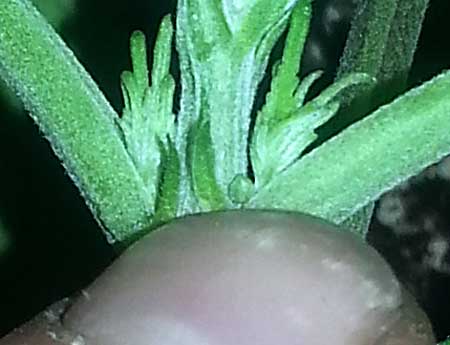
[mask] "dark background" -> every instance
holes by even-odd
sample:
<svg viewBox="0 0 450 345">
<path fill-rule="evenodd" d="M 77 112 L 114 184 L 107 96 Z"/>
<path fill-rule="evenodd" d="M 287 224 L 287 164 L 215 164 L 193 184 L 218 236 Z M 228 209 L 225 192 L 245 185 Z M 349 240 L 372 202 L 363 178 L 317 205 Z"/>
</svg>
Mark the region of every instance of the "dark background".
<svg viewBox="0 0 450 345">
<path fill-rule="evenodd" d="M 0 102 L 0 218 L 8 230 L 13 244 L 12 248 L 0 261 L 0 336 L 50 303 L 86 285 L 111 261 L 114 255 L 81 198 L 36 126 L 11 97 L 4 92 Z M 174 12 L 175 1 L 132 0 L 126 1 L 95 0 L 74 0 L 74 10 L 56 28 L 98 83 L 116 109 L 120 112 L 122 105 L 119 83 L 120 71 L 129 68 L 128 40 L 132 30 L 139 29 L 146 33 L 151 46 L 160 19 L 165 13 Z M 314 7 L 313 26 L 305 52 L 302 75 L 319 68 L 326 70 L 325 76 L 315 88 L 323 87 L 332 81 L 344 43 L 353 8 L 352 0 L 315 0 Z M 450 44 L 447 34 L 450 30 L 450 1 L 432 0 L 428 11 L 411 75 L 411 86 L 423 81 L 450 66 Z M 437 334 L 441 337 L 450 333 L 450 322 L 446 316 L 450 311 L 448 275 L 419 277 L 433 281 L 421 300 L 431 317 Z M 445 181 L 427 181 L 413 186 L 422 200 L 417 204 L 436 208 L 446 217 L 450 198 Z M 386 242 L 397 243 L 398 238 L 393 231 L 374 222 L 370 238 L 393 264 L 397 270 L 407 269 L 408 261 L 397 260 L 395 247 L 386 246 Z M 450 232 L 444 221 L 444 231 Z"/>
</svg>

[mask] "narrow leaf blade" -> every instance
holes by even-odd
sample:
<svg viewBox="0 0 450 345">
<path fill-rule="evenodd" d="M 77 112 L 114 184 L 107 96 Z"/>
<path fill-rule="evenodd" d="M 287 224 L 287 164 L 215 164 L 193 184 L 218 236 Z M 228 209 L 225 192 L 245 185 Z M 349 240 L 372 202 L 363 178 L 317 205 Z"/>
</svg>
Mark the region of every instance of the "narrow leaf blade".
<svg viewBox="0 0 450 345">
<path fill-rule="evenodd" d="M 158 198 L 156 204 L 155 222 L 163 222 L 175 218 L 177 214 L 177 208 L 179 196 L 180 184 L 180 163 L 177 151 L 173 143 L 169 140 L 166 150 L 164 146 L 162 146 L 163 157 L 162 160 L 162 178 L 159 185 L 159 189 Z"/>
<path fill-rule="evenodd" d="M 211 142 L 209 122 L 205 121 L 199 121 L 193 128 L 190 134 L 189 147 L 188 145 L 189 154 L 188 161 L 190 164 L 190 170 L 194 193 L 198 201 L 202 211 L 206 211 L 217 210 L 226 208 L 227 203 L 226 198 L 222 190 L 218 185 L 216 181 L 215 170 L 215 156 Z"/>
<path fill-rule="evenodd" d="M 419 87 L 414 89 L 355 124 L 309 153 L 286 170 L 274 178 L 272 182 L 257 192 L 247 206 L 257 208 L 274 207 L 307 212 L 337 223 L 342 223 L 363 206 L 379 197 L 382 193 L 441 158 L 450 152 L 450 100 L 448 96 L 450 89 L 450 72 L 446 72 Z"/>
</svg>

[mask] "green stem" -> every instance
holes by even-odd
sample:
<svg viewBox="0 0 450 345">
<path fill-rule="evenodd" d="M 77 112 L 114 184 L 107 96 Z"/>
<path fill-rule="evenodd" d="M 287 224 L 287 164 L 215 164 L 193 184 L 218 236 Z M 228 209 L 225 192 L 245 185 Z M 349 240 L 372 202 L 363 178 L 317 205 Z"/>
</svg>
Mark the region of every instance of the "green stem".
<svg viewBox="0 0 450 345">
<path fill-rule="evenodd" d="M 82 194 L 95 217 L 102 226 L 107 229 L 110 241 L 122 240 L 127 233 L 140 230 L 148 225 L 150 216 L 145 203 L 143 183 L 126 151 L 119 131 L 116 124 L 118 117 L 87 72 L 83 68 L 69 49 L 28 0 L 3 0 L 0 9 L 0 76 L 16 91 L 48 140 Z"/>
<path fill-rule="evenodd" d="M 350 97 L 355 93 L 348 93 L 350 103 L 342 109 L 338 124 L 334 122 L 335 132 L 399 95 L 407 89 L 407 82 L 426 9 L 428 4 L 428 0 L 363 0 L 359 2 L 337 74 L 337 80 L 348 74 L 358 72 L 367 74 L 377 79 L 378 83 L 374 85 L 357 85 L 358 96 L 354 99 Z"/>
<path fill-rule="evenodd" d="M 450 101 L 448 97 L 450 90 L 450 72 L 446 72 L 419 87 L 412 90 L 353 125 L 300 159 L 259 190 L 247 206 L 255 208 L 263 208 L 274 207 L 306 212 L 329 220 L 336 223 L 342 223 L 362 207 L 375 200 L 383 193 L 448 154 L 450 146 Z"/>
<path fill-rule="evenodd" d="M 328 128 L 330 132 L 335 132 L 365 115 L 380 105 L 392 99 L 406 90 L 408 76 L 412 63 L 426 9 L 428 4 L 428 0 L 363 0 L 359 2 L 338 71 L 338 80 L 349 73 L 360 72 L 366 73 L 377 79 L 378 83 L 373 85 L 363 84 L 355 85 L 353 90 L 358 96 L 348 101 L 335 118 L 330 121 Z M 346 225 L 365 235 L 372 213 L 373 205 L 368 205 L 352 219 L 347 220 Z M 323 138 L 330 137 L 325 131 Z M 348 92 L 346 96 L 352 96 Z"/>
</svg>

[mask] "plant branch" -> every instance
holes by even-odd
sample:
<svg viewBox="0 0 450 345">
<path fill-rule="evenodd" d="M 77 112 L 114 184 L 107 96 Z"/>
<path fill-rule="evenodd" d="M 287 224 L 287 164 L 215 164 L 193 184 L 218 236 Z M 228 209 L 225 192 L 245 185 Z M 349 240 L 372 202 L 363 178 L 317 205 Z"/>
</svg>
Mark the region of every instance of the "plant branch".
<svg viewBox="0 0 450 345">
<path fill-rule="evenodd" d="M 255 94 L 265 71 L 271 50 L 286 26 L 291 12 L 298 0 L 286 0 L 275 2 L 268 0 L 260 0 L 249 2 L 244 2 L 237 7 L 233 1 L 222 1 L 180 0 L 178 4 L 177 21 L 177 46 L 180 58 L 182 89 L 176 141 L 181 163 L 182 184 L 180 189 L 185 200 L 179 207 L 179 214 L 198 210 L 209 211 L 204 205 L 213 204 L 205 202 L 205 195 L 214 195 L 213 205 L 218 201 L 229 208 L 235 207 L 228 196 L 229 184 L 238 176 L 246 175 L 248 168 L 247 150 L 251 116 Z M 209 153 L 193 149 L 187 137 L 194 127 L 204 128 L 205 124 L 198 121 L 207 122 L 212 149 Z M 188 182 L 194 175 L 198 183 L 199 172 L 205 167 L 214 170 L 208 180 L 215 180 L 218 188 L 209 183 L 208 193 L 197 188 L 202 184 L 193 182 L 194 189 L 189 189 Z M 203 163 L 190 166 L 198 171 L 191 171 L 186 161 L 185 152 L 196 152 L 196 161 Z M 204 199 L 200 204 L 197 199 Z"/>
<path fill-rule="evenodd" d="M 426 9 L 428 4 L 428 0 L 362 0 L 358 6 L 346 46 L 339 66 L 337 80 L 349 73 L 359 72 L 368 74 L 379 81 L 376 85 L 356 86 L 366 92 L 357 95 L 355 103 L 345 108 L 347 121 L 353 121 L 355 115 L 363 116 L 385 102 L 389 101 L 406 90 L 409 72 L 413 59 Z"/>
<path fill-rule="evenodd" d="M 149 225 L 150 215 L 146 206 L 143 183 L 124 147 L 120 132 L 116 124 L 118 117 L 87 72 L 83 68 L 69 49 L 28 0 L 3 0 L 0 9 L 0 76 L 15 90 L 50 143 L 84 198 L 87 204 L 98 221 L 107 232 L 110 241 L 121 240 L 130 232 L 138 231 Z"/>
<path fill-rule="evenodd" d="M 260 189 L 248 203 L 248 207 L 259 208 L 275 207 L 305 212 L 327 219 L 336 223 L 341 223 L 361 208 L 379 197 L 382 193 L 420 171 L 425 167 L 437 161 L 450 151 L 450 117 L 450 101 L 447 97 L 450 91 L 450 72 L 446 72 L 419 87 L 412 90 L 353 125 L 308 154 L 278 175 L 267 185 Z"/>
<path fill-rule="evenodd" d="M 330 126 L 326 127 L 332 132 L 337 131 L 361 117 L 405 91 L 407 87 L 407 80 L 425 13 L 429 0 L 363 0 L 359 2 L 338 71 L 337 80 L 350 73 L 361 72 L 366 73 L 378 80 L 377 84 L 368 85 L 364 84 L 355 85 L 347 94 L 347 102 L 336 117 L 330 121 Z M 367 205 L 355 218 L 346 220 L 347 226 L 363 234 L 367 232 L 370 219 L 372 215 L 373 205 Z M 348 99 L 348 97 L 355 94 L 356 98 Z M 325 133 L 324 138 L 330 136 Z"/>
</svg>

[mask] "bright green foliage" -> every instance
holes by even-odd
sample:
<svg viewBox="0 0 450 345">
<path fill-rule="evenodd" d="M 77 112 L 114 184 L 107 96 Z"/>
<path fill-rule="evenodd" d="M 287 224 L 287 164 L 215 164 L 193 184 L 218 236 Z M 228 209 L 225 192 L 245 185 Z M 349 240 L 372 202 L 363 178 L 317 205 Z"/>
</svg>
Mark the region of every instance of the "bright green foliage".
<svg viewBox="0 0 450 345">
<path fill-rule="evenodd" d="M 202 211 L 218 210 L 230 207 L 230 203 L 226 198 L 226 196 L 217 184 L 215 176 L 215 162 L 210 133 L 210 125 L 209 121 L 200 116 L 200 118 L 192 128 L 188 136 L 188 152 L 187 159 L 189 166 L 189 171 L 191 175 L 192 185 L 197 201 Z"/>
<path fill-rule="evenodd" d="M 305 148 L 316 139 L 315 129 L 322 125 L 334 115 L 340 104 L 332 101 L 342 89 L 355 84 L 366 83 L 371 80 L 365 75 L 350 75 L 327 89 L 318 97 L 307 104 L 304 103 L 307 91 L 314 81 L 320 76 L 320 72 L 313 73 L 300 83 L 297 77 L 303 46 L 308 32 L 309 20 L 311 13 L 311 5 L 309 1 L 302 1 L 297 5 L 292 14 L 281 62 L 275 65 L 272 78 L 271 89 L 266 99 L 266 103 L 257 117 L 250 149 L 251 161 L 255 179 L 255 188 L 259 189 L 266 184 L 276 175 L 287 168 L 298 158 Z"/>
<path fill-rule="evenodd" d="M 361 238 L 366 239 L 375 206 L 375 202 L 369 202 L 368 204 L 361 208 L 356 212 L 342 222 L 342 228 L 347 229 L 354 233 L 358 234 Z"/>
<path fill-rule="evenodd" d="M 108 230 L 111 241 L 124 239 L 128 234 L 147 226 L 150 221 L 150 211 L 147 207 L 143 183 L 122 142 L 121 135 L 116 123 L 118 117 L 95 83 L 76 59 L 73 54 L 44 19 L 28 1 L 18 0 L 2 0 L 0 8 L 0 75 L 19 96 L 63 163 L 68 173 L 79 189 L 91 211 L 101 225 Z"/>
<path fill-rule="evenodd" d="M 438 345 L 450 345 L 450 338 L 448 338 L 448 339 L 444 341 L 439 343 Z"/>
<path fill-rule="evenodd" d="M 342 223 L 359 209 L 379 197 L 382 193 L 420 171 L 428 165 L 437 161 L 449 152 L 450 144 L 449 130 L 450 126 L 450 101 L 447 96 L 450 89 L 450 72 L 446 72 L 430 81 L 400 97 L 390 104 L 383 107 L 310 152 L 277 176 L 267 185 L 260 189 L 248 205 L 255 208 L 273 207 L 307 212 L 337 223 Z"/>
<path fill-rule="evenodd" d="M 375 85 L 362 85 L 358 87 L 358 97 L 343 108 L 340 119 L 335 127 L 340 128 L 340 123 L 347 124 L 364 115 L 406 89 L 408 75 L 412 62 L 426 8 L 429 0 L 414 0 L 410 1 L 398 0 L 376 0 L 374 1 L 361 1 L 358 5 L 357 14 L 352 24 L 347 43 L 338 72 L 338 77 L 355 71 L 364 72 L 377 78 L 379 82 Z M 352 217 L 356 219 L 349 219 L 346 223 L 354 228 L 363 228 L 364 224 L 368 224 L 372 213 L 367 211 L 374 207 L 370 204 L 361 209 L 361 214 L 357 213 Z M 361 215 L 366 213 L 366 219 Z"/>
<path fill-rule="evenodd" d="M 280 143 L 271 141 L 269 130 L 276 130 L 275 126 L 280 127 L 277 134 L 284 135 L 282 129 L 288 130 L 289 124 L 277 126 L 279 122 L 288 121 L 294 117 L 292 113 L 296 111 L 299 107 L 303 105 L 303 99 L 299 105 L 294 95 L 297 88 L 297 86 L 301 94 L 306 94 L 306 90 L 319 75 L 315 74 L 306 83 L 300 87 L 298 87 L 299 81 L 297 75 L 306 38 L 308 31 L 311 14 L 311 4 L 309 0 L 300 2 L 293 11 L 289 25 L 289 29 L 285 44 L 282 60 L 274 65 L 272 75 L 271 90 L 267 96 L 265 105 L 261 112 L 258 114 L 251 146 L 251 160 L 252 166 L 255 176 L 255 185 L 258 186 L 264 184 L 271 178 L 272 174 L 282 170 L 289 162 L 285 163 L 283 167 L 268 167 L 266 157 L 277 157 L 279 152 L 275 152 L 267 147 L 270 143 L 284 151 L 286 147 L 280 147 Z M 301 152 L 299 148 L 294 148 L 294 155 L 299 156 Z M 297 133 L 293 133 L 293 137 L 297 137 Z"/>
<path fill-rule="evenodd" d="M 145 37 L 137 32 L 131 38 L 132 72 L 124 72 L 121 80 L 126 105 L 120 119 L 69 50 L 26 0 L 4 0 L 0 12 L 0 74 L 19 94 L 68 170 L 100 224 L 106 227 L 113 240 L 125 241 L 151 224 L 198 211 L 244 207 L 282 208 L 312 213 L 338 223 L 346 222 L 355 231 L 363 234 L 372 208 L 355 213 L 390 188 L 449 152 L 450 104 L 446 99 L 450 88 L 450 75 L 444 74 L 397 99 L 308 153 L 302 154 L 316 142 L 318 127 L 335 119 L 336 111 L 340 121 L 354 112 L 366 112 L 404 87 L 427 0 L 362 0 L 348 41 L 337 81 L 313 100 L 305 102 L 307 91 L 321 73 L 316 71 L 299 82 L 297 75 L 311 14 L 311 0 L 210 0 L 180 0 L 178 4 L 176 40 L 181 72 L 181 96 L 179 114 L 171 114 L 175 85 L 170 70 L 173 29 L 169 17 L 163 19 L 155 46 L 151 78 L 148 69 Z M 250 119 L 258 86 L 266 70 L 269 54 L 282 33 L 289 25 L 282 60 L 274 66 L 270 91 L 252 129 Z M 393 90 L 380 95 L 373 82 L 373 77 L 393 81 Z M 255 173 L 253 183 L 248 171 Z"/>
<path fill-rule="evenodd" d="M 122 77 L 122 88 L 125 101 L 125 107 L 119 123 L 123 131 L 126 147 L 143 181 L 146 197 L 146 206 L 151 213 L 155 212 L 156 203 L 161 175 L 162 164 L 161 146 L 165 151 L 169 151 L 169 138 L 174 139 L 174 116 L 172 112 L 172 106 L 175 84 L 170 72 L 171 44 L 173 33 L 172 24 L 168 15 L 162 21 L 155 48 L 152 72 L 152 82 L 150 87 L 146 53 L 147 47 L 144 35 L 140 32 L 133 33 L 131 40 L 131 52 L 133 72 L 123 72 Z"/>
<path fill-rule="evenodd" d="M 180 163 L 177 151 L 173 142 L 169 140 L 166 146 L 160 145 L 160 151 L 162 156 L 161 165 L 161 179 L 158 186 L 158 191 L 156 203 L 156 213 L 154 218 L 155 222 L 163 222 L 175 218 L 177 214 L 177 207 L 179 198 L 180 186 Z"/>
<path fill-rule="evenodd" d="M 291 17 L 289 24 L 289 28 L 284 47 L 283 55 L 281 61 L 274 66 L 271 85 L 271 90 L 266 100 L 265 108 L 268 108 L 270 112 L 275 113 L 278 107 L 283 106 L 283 112 L 289 111 L 292 108 L 303 104 L 303 100 L 299 105 L 293 97 L 299 84 L 298 73 L 304 46 L 308 32 L 311 14 L 311 2 L 309 0 L 305 1 L 300 1 L 293 11 Z M 286 115 L 281 113 L 278 117 L 282 117 Z M 273 117 L 277 117 L 277 114 L 274 114 Z"/>
<path fill-rule="evenodd" d="M 338 130 L 405 90 L 408 73 L 428 0 L 360 0 L 336 82 L 314 99 L 305 103 L 306 92 L 321 73 L 316 71 L 299 82 L 297 75 L 311 14 L 311 0 L 178 0 L 176 42 L 180 64 L 181 86 L 180 112 L 175 116 L 172 112 L 175 84 L 170 72 L 173 29 L 169 16 L 163 19 L 154 49 L 152 72 L 149 78 L 145 37 L 138 31 L 131 36 L 132 72 L 123 72 L 122 83 L 125 105 L 122 118 L 116 114 L 93 81 L 66 46 L 28 0 L 2 0 L 0 8 L 0 75 L 21 98 L 76 184 L 99 223 L 106 229 L 111 241 L 128 243 L 151 225 L 193 212 L 235 208 L 253 208 L 286 209 L 310 213 L 336 223 L 344 223 L 364 237 L 373 206 L 372 202 L 384 192 L 450 152 L 450 71 L 401 96 L 302 156 L 303 151 L 316 141 L 316 130 L 326 122 L 339 123 Z M 289 25 L 282 59 L 273 68 L 271 86 L 265 104 L 257 116 L 254 128 L 250 128 L 251 115 L 258 86 L 265 74 L 269 55 L 274 45 Z M 248 173 L 253 170 L 254 184 Z"/>
<path fill-rule="evenodd" d="M 313 142 L 317 137 L 314 130 L 325 123 L 337 112 L 339 105 L 338 101 L 333 101 L 337 94 L 345 88 L 352 85 L 371 81 L 367 75 L 359 74 L 354 74 L 340 80 L 325 90 L 316 98 L 306 104 L 297 104 L 297 100 L 303 101 L 306 87 L 301 84 L 298 89 L 302 94 L 295 93 L 288 99 L 283 100 L 279 103 L 271 101 L 271 94 L 268 95 L 267 107 L 264 107 L 257 117 L 251 149 L 252 164 L 255 176 L 255 185 L 258 189 L 268 183 L 278 174 L 295 162 L 305 148 Z M 312 77 L 306 80 L 307 85 L 312 81 Z"/>
<path fill-rule="evenodd" d="M 247 148 L 251 113 L 257 88 L 264 74 L 270 51 L 287 24 L 291 11 L 297 0 L 284 0 L 275 2 L 266 0 L 240 1 L 226 1 L 180 0 L 178 4 L 177 17 L 177 45 L 180 61 L 182 92 L 177 132 L 177 147 L 180 154 L 183 181 L 181 188 L 185 198 L 179 205 L 179 214 L 198 210 L 193 193 L 190 188 L 188 167 L 185 156 L 188 134 L 201 113 L 208 117 L 212 147 L 210 152 L 215 163 L 207 163 L 214 170 L 212 174 L 223 195 L 227 194 L 228 186 L 236 175 L 247 173 L 248 165 Z"/>
</svg>

